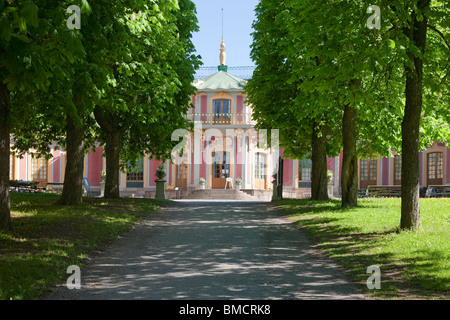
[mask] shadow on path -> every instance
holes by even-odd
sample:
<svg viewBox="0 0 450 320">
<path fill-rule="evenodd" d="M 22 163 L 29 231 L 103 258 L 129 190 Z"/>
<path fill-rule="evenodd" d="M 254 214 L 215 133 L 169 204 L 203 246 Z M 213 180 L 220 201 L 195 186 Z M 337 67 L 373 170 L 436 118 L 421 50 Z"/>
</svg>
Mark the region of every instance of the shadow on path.
<svg viewBox="0 0 450 320">
<path fill-rule="evenodd" d="M 69 291 L 63 284 L 45 299 L 208 299 L 214 300 L 232 299 L 364 299 L 363 295 L 350 284 L 339 267 L 315 248 L 308 238 L 274 208 L 266 203 L 258 202 L 179 202 L 152 215 L 98 256 L 81 271 L 82 289 Z"/>
</svg>

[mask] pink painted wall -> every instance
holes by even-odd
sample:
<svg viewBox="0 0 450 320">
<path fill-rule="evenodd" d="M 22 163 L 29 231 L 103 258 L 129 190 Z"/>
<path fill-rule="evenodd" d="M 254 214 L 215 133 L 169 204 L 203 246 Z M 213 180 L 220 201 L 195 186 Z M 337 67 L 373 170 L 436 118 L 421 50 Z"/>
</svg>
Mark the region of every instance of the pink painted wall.
<svg viewBox="0 0 450 320">
<path fill-rule="evenodd" d="M 101 172 L 103 168 L 102 166 L 103 162 L 102 158 L 103 150 L 102 148 L 95 148 L 96 152 L 93 152 L 89 153 L 88 158 L 88 178 L 90 185 L 95 186 L 100 186 L 101 178 Z"/>
<path fill-rule="evenodd" d="M 235 143 L 235 146 L 234 146 L 236 153 L 236 157 L 235 161 L 236 165 L 235 166 L 236 170 L 235 174 L 235 178 L 239 178 L 244 179 L 243 175 L 242 177 L 243 158 L 242 149 L 242 147 L 240 152 L 239 150 L 239 146 L 237 142 L 237 139 L 234 139 Z M 270 174 L 269 172 L 268 174 Z"/>
<path fill-rule="evenodd" d="M 206 114 L 207 112 L 207 105 L 208 97 L 207 95 L 203 95 L 202 97 L 201 95 L 201 112 L 202 114 Z M 201 121 L 205 121 L 207 120 L 207 116 L 206 115 L 201 117 Z"/>
<path fill-rule="evenodd" d="M 289 159 L 284 159 L 283 164 L 283 186 L 286 187 L 292 186 L 294 185 L 293 172 L 293 160 Z"/>
<path fill-rule="evenodd" d="M 154 159 L 151 159 L 149 163 L 148 174 L 149 187 L 150 186 L 156 186 L 156 184 L 155 180 L 157 179 L 156 174 L 156 168 L 157 170 L 158 166 L 163 165 L 162 161 L 158 161 Z"/>
<path fill-rule="evenodd" d="M 419 152 L 419 185 L 423 186 L 423 152 Z"/>
<path fill-rule="evenodd" d="M 450 148 L 447 148 L 446 163 L 447 161 L 446 168 L 446 183 L 450 183 Z"/>
<path fill-rule="evenodd" d="M 238 114 L 236 117 L 237 122 L 239 123 L 243 121 L 243 114 L 242 116 L 243 110 L 243 102 L 244 98 L 242 95 L 238 95 L 236 99 L 236 113 Z"/>
</svg>

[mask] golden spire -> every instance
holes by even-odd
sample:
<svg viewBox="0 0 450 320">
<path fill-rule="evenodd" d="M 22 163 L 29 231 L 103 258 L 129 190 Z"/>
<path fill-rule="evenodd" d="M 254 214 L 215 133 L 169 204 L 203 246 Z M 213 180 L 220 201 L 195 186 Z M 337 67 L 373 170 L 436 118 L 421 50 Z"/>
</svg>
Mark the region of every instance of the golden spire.
<svg viewBox="0 0 450 320">
<path fill-rule="evenodd" d="M 220 64 L 221 66 L 225 66 L 226 64 L 226 49 L 224 41 L 223 32 L 223 16 L 224 8 L 222 5 L 222 41 L 220 47 L 220 57 L 219 55 L 220 60 Z"/>
</svg>

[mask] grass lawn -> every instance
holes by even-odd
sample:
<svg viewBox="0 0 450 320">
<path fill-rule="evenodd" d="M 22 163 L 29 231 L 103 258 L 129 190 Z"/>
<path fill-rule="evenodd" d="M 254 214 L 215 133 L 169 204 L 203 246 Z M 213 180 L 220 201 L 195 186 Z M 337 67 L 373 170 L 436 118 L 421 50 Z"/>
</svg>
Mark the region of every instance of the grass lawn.
<svg viewBox="0 0 450 320">
<path fill-rule="evenodd" d="M 89 253 L 101 248 L 128 230 L 135 224 L 160 207 L 161 203 L 151 199 L 136 199 L 126 198 L 115 200 L 107 200 L 100 198 L 85 198 L 83 204 L 75 207 L 59 206 L 54 204 L 59 196 L 54 194 L 23 194 L 11 193 L 11 212 L 13 228 L 13 232 L 0 232 L 0 299 L 37 299 L 51 287 L 66 280 L 71 275 L 66 273 L 67 267 L 71 265 L 82 266 Z"/>
<path fill-rule="evenodd" d="M 421 228 L 417 231 L 399 231 L 401 199 L 389 199 L 360 199 L 357 208 L 344 209 L 340 208 L 340 201 L 332 200 L 324 202 L 307 200 L 293 200 L 287 199 L 279 201 L 275 204 L 286 210 L 290 218 L 306 231 L 328 255 L 340 262 L 351 278 L 371 297 L 385 299 L 450 299 L 450 199 L 421 199 Z M 365 284 L 371 273 L 367 274 L 367 268 L 372 265 L 380 266 L 381 274 L 381 289 L 369 290 Z"/>
</svg>

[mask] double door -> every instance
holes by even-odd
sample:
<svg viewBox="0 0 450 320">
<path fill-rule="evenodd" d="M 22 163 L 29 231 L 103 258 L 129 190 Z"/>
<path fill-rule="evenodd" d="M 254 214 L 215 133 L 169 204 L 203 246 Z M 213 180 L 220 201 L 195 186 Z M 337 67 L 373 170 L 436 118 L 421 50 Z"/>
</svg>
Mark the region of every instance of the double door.
<svg viewBox="0 0 450 320">
<path fill-rule="evenodd" d="M 360 188 L 363 189 L 367 189 L 368 186 L 373 185 L 377 185 L 377 160 L 375 159 L 361 159 L 360 162 Z"/>
<path fill-rule="evenodd" d="M 32 159 L 31 157 L 31 175 L 32 181 L 38 182 L 38 188 L 42 188 L 46 187 L 46 183 L 48 180 L 48 162 L 46 159 L 33 157 Z"/>
<path fill-rule="evenodd" d="M 254 188 L 257 189 L 266 189 L 266 177 L 267 177 L 266 173 L 267 169 L 266 162 L 266 155 L 263 153 L 256 153 L 255 156 L 255 169 L 254 184 Z"/>
<path fill-rule="evenodd" d="M 212 152 L 212 188 L 225 188 L 226 183 L 226 179 L 231 176 L 230 165 L 230 152 L 225 152 L 219 151 L 221 152 Z M 231 184 L 227 184 L 227 188 L 231 188 Z"/>
<path fill-rule="evenodd" d="M 443 153 L 441 152 L 436 152 L 432 153 L 428 153 L 427 158 L 427 184 L 430 185 L 443 185 L 444 183 L 443 179 L 444 175 L 443 166 Z"/>
</svg>

